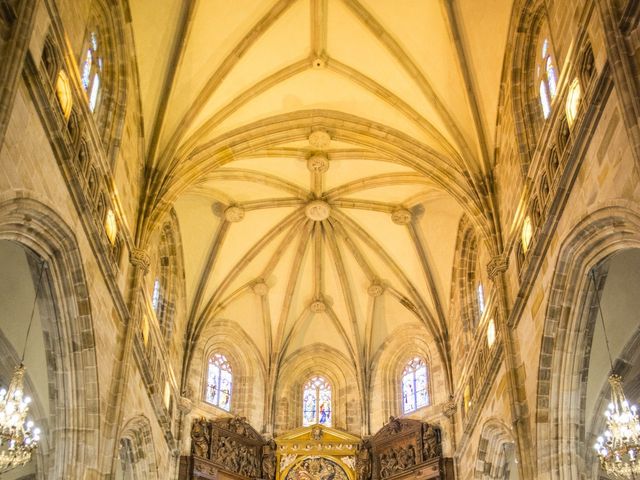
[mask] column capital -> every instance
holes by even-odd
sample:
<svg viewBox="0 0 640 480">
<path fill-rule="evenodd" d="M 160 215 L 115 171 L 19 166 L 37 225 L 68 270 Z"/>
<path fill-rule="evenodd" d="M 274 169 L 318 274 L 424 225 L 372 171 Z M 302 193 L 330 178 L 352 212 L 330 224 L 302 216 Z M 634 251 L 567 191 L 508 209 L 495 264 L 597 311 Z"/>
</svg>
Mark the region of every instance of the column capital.
<svg viewBox="0 0 640 480">
<path fill-rule="evenodd" d="M 488 262 L 487 267 L 488 275 L 491 280 L 494 281 L 498 275 L 506 271 L 509 263 L 507 254 L 502 254 L 496 255 Z"/>
<path fill-rule="evenodd" d="M 130 252 L 129 260 L 132 265 L 141 269 L 144 273 L 148 272 L 150 264 L 150 257 L 149 253 L 145 250 L 137 248 L 133 248 Z"/>
</svg>

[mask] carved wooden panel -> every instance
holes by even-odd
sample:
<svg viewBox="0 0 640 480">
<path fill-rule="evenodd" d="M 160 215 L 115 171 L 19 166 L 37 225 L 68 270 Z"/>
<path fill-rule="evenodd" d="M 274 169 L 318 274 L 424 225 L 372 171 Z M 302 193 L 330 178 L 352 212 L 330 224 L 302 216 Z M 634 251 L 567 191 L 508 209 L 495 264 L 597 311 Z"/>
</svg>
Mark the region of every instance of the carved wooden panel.
<svg viewBox="0 0 640 480">
<path fill-rule="evenodd" d="M 389 422 L 370 440 L 373 460 L 373 478 L 377 480 L 385 480 L 391 478 L 402 478 L 409 472 L 414 479 L 417 475 L 421 478 L 441 478 L 441 454 L 442 456 L 440 430 L 436 427 L 416 420 L 391 418 Z"/>
<path fill-rule="evenodd" d="M 192 444 L 191 451 L 190 476 L 180 478 L 198 478 L 218 480 L 218 470 L 232 474 L 241 478 L 262 478 L 262 473 L 263 464 L 269 464 L 263 461 L 263 450 L 265 442 L 261 435 L 241 417 L 235 417 L 212 421 L 201 418 L 193 421 L 191 433 Z"/>
</svg>

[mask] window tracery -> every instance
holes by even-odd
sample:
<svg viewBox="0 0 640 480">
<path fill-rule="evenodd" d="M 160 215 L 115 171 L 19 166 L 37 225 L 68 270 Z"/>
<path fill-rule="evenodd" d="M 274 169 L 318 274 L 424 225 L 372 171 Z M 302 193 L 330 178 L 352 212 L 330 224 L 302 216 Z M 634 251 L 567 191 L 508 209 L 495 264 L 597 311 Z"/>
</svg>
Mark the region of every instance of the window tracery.
<svg viewBox="0 0 640 480">
<path fill-rule="evenodd" d="M 331 426 L 332 422 L 332 389 L 330 383 L 320 376 L 314 376 L 303 386 L 303 426 L 307 426 L 315 424 L 321 424 L 327 426 Z"/>
<path fill-rule="evenodd" d="M 545 25 L 540 34 L 540 40 L 537 54 L 536 69 L 536 76 L 539 87 L 539 98 L 544 119 L 548 118 L 551 112 L 551 106 L 557 92 L 557 72 L 550 42 L 548 29 Z"/>
<path fill-rule="evenodd" d="M 97 29 L 92 29 L 89 34 L 81 65 L 81 83 L 87 96 L 89 108 L 91 112 L 95 112 L 100 96 L 100 91 L 101 77 L 103 69 L 103 59 L 100 50 L 100 39 Z"/>
<path fill-rule="evenodd" d="M 420 357 L 415 357 L 406 364 L 402 374 L 402 397 L 403 413 L 406 414 L 414 411 L 429 405 L 430 401 L 428 387 L 428 371 L 425 361 Z"/>
<path fill-rule="evenodd" d="M 230 411 L 233 380 L 232 369 L 226 357 L 223 354 L 215 353 L 208 358 L 207 383 L 205 394 L 205 401 L 210 404 L 222 409 L 226 411 Z"/>
</svg>

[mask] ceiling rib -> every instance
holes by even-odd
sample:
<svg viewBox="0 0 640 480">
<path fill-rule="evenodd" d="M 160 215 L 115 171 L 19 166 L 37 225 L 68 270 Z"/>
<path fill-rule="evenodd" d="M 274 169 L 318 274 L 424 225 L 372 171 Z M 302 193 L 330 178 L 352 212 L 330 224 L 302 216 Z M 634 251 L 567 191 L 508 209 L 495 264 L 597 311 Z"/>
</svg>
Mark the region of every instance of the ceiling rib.
<svg viewBox="0 0 640 480">
<path fill-rule="evenodd" d="M 460 146 L 463 152 L 463 158 L 465 162 L 465 168 L 471 171 L 476 171 L 475 165 L 474 161 L 476 157 L 473 152 L 457 124 L 425 76 L 413 62 L 404 50 L 398 43 L 361 3 L 356 0 L 342 0 L 354 13 L 360 20 L 382 43 L 387 48 L 414 80 L 420 88 L 425 96 L 433 105 L 449 130 Z"/>
</svg>

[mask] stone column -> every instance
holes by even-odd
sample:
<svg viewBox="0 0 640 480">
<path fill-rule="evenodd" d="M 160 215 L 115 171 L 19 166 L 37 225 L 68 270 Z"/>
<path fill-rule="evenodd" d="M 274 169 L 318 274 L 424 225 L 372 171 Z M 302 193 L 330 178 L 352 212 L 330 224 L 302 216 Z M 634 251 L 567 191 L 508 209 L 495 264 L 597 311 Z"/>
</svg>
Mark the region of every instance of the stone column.
<svg viewBox="0 0 640 480">
<path fill-rule="evenodd" d="M 640 125 L 637 120 L 640 116 L 640 107 L 638 86 L 634 72 L 637 67 L 633 65 L 634 57 L 630 54 L 625 33 L 621 30 L 619 20 L 616 15 L 616 9 L 610 0 L 596 0 L 596 4 L 603 30 L 608 62 L 612 70 L 616 92 L 619 102 L 622 116 L 630 141 L 636 164 L 640 170 Z M 628 25 L 637 25 L 638 18 L 629 18 L 624 22 Z M 634 16 L 638 15 L 636 10 Z"/>
<path fill-rule="evenodd" d="M 12 109 L 17 89 L 34 26 L 36 9 L 39 4 L 39 0 L 25 0 L 18 2 L 15 11 L 8 5 L 1 5 L 8 3 L 0 0 L 0 8 L 4 7 L 9 16 L 14 13 L 14 19 L 0 19 L 0 34 L 7 34 L 6 42 L 0 51 L 0 61 L 2 65 L 0 69 L 0 149 L 1 149 Z"/>
<path fill-rule="evenodd" d="M 495 320 L 496 325 L 503 343 L 505 366 L 509 386 L 508 390 L 509 394 L 512 423 L 516 433 L 516 442 L 519 460 L 518 464 L 519 478 L 526 480 L 533 479 L 535 470 L 534 458 L 532 454 L 533 446 L 529 422 L 529 412 L 524 387 L 522 372 L 518 369 L 521 364 L 519 344 L 512 334 L 511 328 L 508 323 L 509 313 L 508 307 L 509 303 L 504 275 L 508 268 L 508 258 L 504 253 L 493 257 L 487 266 L 488 275 L 494 284 L 496 295 L 497 314 Z"/>
<path fill-rule="evenodd" d="M 132 364 L 134 339 L 139 326 L 141 317 L 139 305 L 145 275 L 148 271 L 150 263 L 149 253 L 141 249 L 135 248 L 130 251 L 130 263 L 132 267 L 130 271 L 128 305 L 129 313 L 121 340 L 117 346 L 118 350 L 113 376 L 111 380 L 109 396 L 105 418 L 106 423 L 104 436 L 106 440 L 102 454 L 101 471 L 110 479 L 113 461 L 117 456 L 118 436 L 123 417 L 123 405 L 127 391 L 126 386 L 128 382 Z"/>
</svg>

